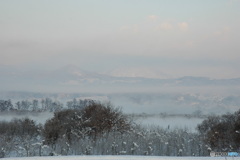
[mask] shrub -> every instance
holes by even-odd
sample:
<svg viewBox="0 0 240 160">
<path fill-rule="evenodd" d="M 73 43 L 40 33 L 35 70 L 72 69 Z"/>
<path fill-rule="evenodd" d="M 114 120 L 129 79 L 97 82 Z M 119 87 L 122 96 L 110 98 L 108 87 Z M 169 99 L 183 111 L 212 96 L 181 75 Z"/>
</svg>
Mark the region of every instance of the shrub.
<svg viewBox="0 0 240 160">
<path fill-rule="evenodd" d="M 234 151 L 238 150 L 240 146 L 239 142 L 240 138 L 240 122 L 239 124 L 240 118 L 240 109 L 239 111 L 232 114 L 227 114 L 220 116 L 211 116 L 209 117 L 200 124 L 199 124 L 197 128 L 203 140 L 207 145 L 211 147 L 212 150 L 219 151 Z"/>
</svg>

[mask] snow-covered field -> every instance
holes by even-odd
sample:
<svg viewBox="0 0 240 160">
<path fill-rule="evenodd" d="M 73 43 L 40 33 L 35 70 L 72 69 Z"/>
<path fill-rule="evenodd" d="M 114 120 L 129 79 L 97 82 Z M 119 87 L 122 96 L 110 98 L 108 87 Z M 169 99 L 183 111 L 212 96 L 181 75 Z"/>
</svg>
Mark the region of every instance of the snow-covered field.
<svg viewBox="0 0 240 160">
<path fill-rule="evenodd" d="M 3 158 L 3 160 L 240 160 L 240 157 L 201 157 L 167 157 L 149 156 L 58 156 L 54 157 L 30 157 L 12 158 Z"/>
</svg>

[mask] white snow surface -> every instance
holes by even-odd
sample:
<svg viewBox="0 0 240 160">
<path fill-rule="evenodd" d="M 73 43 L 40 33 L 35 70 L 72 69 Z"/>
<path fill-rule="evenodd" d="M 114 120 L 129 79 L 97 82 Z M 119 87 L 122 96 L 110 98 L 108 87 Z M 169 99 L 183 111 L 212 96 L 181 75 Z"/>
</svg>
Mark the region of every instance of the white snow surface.
<svg viewBox="0 0 240 160">
<path fill-rule="evenodd" d="M 26 157 L 8 158 L 3 158 L 3 160 L 229 160 L 240 160 L 240 157 L 201 157 L 175 157 L 157 156 L 54 156 L 52 157 Z"/>
</svg>

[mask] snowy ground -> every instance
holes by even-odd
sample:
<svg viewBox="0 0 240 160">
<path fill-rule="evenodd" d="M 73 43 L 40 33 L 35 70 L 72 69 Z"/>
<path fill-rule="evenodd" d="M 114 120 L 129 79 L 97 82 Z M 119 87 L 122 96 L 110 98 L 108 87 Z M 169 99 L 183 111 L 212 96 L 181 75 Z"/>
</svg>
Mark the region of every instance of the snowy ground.
<svg viewBox="0 0 240 160">
<path fill-rule="evenodd" d="M 3 160 L 240 160 L 240 157 L 201 157 L 167 157 L 149 156 L 58 156 L 54 157 L 30 157 L 12 158 L 3 158 Z"/>
</svg>

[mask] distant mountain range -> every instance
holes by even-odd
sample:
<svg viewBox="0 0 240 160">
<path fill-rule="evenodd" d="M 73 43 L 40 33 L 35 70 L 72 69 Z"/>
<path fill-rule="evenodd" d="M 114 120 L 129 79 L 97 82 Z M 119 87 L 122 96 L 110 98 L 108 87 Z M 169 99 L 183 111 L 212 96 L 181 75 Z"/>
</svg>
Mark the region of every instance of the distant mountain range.
<svg viewBox="0 0 240 160">
<path fill-rule="evenodd" d="M 85 71 L 75 66 L 70 65 L 53 71 L 39 71 L 35 70 L 29 71 L 21 71 L 15 68 L 11 68 L 4 66 L 0 66 L 0 86 L 1 90 L 8 91 L 20 90 L 23 91 L 48 91 L 53 92 L 57 91 L 78 92 L 102 92 L 100 91 L 116 92 L 121 90 L 132 91 L 140 89 L 149 91 L 152 89 L 167 87 L 193 87 L 212 86 L 221 87 L 236 86 L 240 86 L 240 78 L 228 79 L 212 79 L 205 77 L 193 77 L 189 76 L 180 78 L 163 79 L 157 78 L 133 77 L 124 77 L 98 73 L 94 72 Z"/>
</svg>

